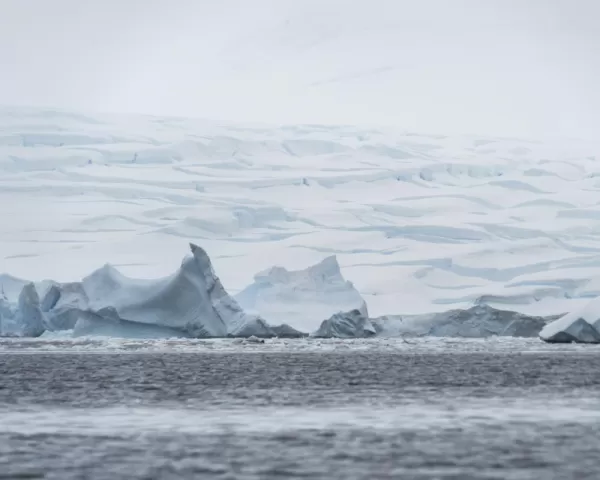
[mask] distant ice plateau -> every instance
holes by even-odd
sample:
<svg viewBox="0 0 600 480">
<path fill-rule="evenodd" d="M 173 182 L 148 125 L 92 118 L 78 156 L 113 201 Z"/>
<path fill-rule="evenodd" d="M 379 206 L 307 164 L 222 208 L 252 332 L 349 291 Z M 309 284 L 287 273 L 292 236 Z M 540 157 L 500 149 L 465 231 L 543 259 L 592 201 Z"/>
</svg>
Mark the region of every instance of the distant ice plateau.
<svg viewBox="0 0 600 480">
<path fill-rule="evenodd" d="M 317 125 L 227 125 L 193 119 L 122 115 L 83 114 L 49 109 L 0 107 L 0 272 L 12 273 L 2 277 L 1 323 L 4 333 L 11 329 L 32 336 L 49 329 L 98 334 L 117 323 L 123 335 L 150 336 L 293 335 L 297 333 L 346 336 L 419 335 L 538 335 L 549 341 L 587 341 L 599 329 L 590 313 L 547 326 L 548 320 L 580 310 L 600 295 L 600 200 L 600 146 L 589 142 L 422 134 L 396 129 Z M 203 291 L 210 283 L 195 260 L 172 273 L 187 243 L 200 243 L 231 294 Z M 206 319 L 198 325 L 199 311 L 186 311 L 177 295 L 193 295 Z M 178 299 L 178 306 L 147 313 L 166 298 Z M 178 309 L 179 317 L 166 318 Z"/>
</svg>

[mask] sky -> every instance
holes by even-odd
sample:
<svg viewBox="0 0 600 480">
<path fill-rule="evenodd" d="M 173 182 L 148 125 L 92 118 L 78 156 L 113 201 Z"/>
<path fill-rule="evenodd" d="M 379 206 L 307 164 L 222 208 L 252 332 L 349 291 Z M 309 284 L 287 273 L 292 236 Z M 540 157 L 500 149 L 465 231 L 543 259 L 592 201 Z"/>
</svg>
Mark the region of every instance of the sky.
<svg viewBox="0 0 600 480">
<path fill-rule="evenodd" d="M 557 136 L 597 139 L 600 128 L 600 1 L 594 0 L 121 0 L 0 0 L 0 104 L 52 107 L 85 111 L 137 113 L 197 117 L 222 121 L 277 123 L 327 123 L 400 127 L 420 132 L 482 134 L 525 137 Z"/>
</svg>

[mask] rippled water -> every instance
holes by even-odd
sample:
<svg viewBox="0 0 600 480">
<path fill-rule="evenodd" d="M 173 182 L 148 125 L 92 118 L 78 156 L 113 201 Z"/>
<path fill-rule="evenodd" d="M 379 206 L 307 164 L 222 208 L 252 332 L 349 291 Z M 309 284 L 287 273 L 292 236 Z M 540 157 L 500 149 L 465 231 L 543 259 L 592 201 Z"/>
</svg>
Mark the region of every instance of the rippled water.
<svg viewBox="0 0 600 480">
<path fill-rule="evenodd" d="M 124 349 L 130 353 L 83 353 L 72 345 L 36 346 L 2 341 L 0 359 L 0 478 L 93 479 L 282 479 L 293 478 L 354 479 L 400 478 L 415 479 L 600 479 L 600 349 L 542 348 L 539 352 L 534 342 L 517 343 L 526 354 L 515 353 L 505 342 L 453 342 L 453 346 L 427 350 L 427 342 L 380 349 L 350 342 L 339 348 L 287 349 L 266 344 L 246 346 L 228 342 L 218 353 L 206 352 L 146 351 Z"/>
</svg>

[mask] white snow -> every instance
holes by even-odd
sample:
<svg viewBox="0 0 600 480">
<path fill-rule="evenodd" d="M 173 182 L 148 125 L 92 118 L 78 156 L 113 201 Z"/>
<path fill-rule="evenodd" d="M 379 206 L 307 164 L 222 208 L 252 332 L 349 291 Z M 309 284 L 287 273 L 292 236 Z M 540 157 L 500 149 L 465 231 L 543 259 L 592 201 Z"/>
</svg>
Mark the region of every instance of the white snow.
<svg viewBox="0 0 600 480">
<path fill-rule="evenodd" d="M 472 306 L 476 299 L 505 310 L 514 310 L 531 315 L 554 315 L 574 311 L 600 294 L 600 204 L 598 200 L 600 150 L 597 145 L 576 141 L 537 141 L 486 137 L 419 134 L 402 130 L 318 125 L 274 126 L 217 124 L 194 119 L 79 114 L 45 109 L 0 108 L 0 272 L 37 282 L 50 278 L 60 282 L 75 282 L 108 262 L 129 278 L 158 279 L 172 273 L 189 241 L 200 244 L 207 251 L 219 276 L 233 296 L 252 283 L 255 274 L 278 266 L 298 272 L 335 254 L 344 279 L 350 281 L 368 304 L 370 317 L 434 313 Z M 8 277 L 2 277 L 3 286 L 16 302 Z M 301 295 L 272 309 L 304 299 Z"/>
</svg>

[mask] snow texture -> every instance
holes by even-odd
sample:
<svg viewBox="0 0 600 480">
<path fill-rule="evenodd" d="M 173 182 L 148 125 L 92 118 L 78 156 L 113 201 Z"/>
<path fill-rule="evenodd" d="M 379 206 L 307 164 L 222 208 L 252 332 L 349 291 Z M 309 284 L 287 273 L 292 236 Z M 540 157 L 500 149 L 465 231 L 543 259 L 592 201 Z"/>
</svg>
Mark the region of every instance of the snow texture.
<svg viewBox="0 0 600 480">
<path fill-rule="evenodd" d="M 286 324 L 302 332 L 314 332 L 323 320 L 340 311 L 360 310 L 361 315 L 368 317 L 367 304 L 352 284 L 344 279 L 335 256 L 330 256 L 305 270 L 289 271 L 282 267 L 273 267 L 256 275 L 252 284 L 235 296 L 239 304 L 247 311 L 254 311 L 273 324 Z"/>
<path fill-rule="evenodd" d="M 542 340 L 552 343 L 568 343 L 572 342 L 585 343 L 600 343 L 600 296 L 592 301 L 582 309 L 576 310 L 565 315 L 544 327 L 539 336 Z"/>
<path fill-rule="evenodd" d="M 4 292 L 2 325 L 12 325 L 18 298 L 26 283 L 14 277 L 32 279 L 40 296 L 40 309 L 53 329 L 76 325 L 71 302 L 83 302 L 76 310 L 85 310 L 88 301 L 109 320 L 115 312 L 101 308 L 113 306 L 120 318 L 140 324 L 140 312 L 153 303 L 147 296 L 131 304 L 114 291 L 115 305 L 98 297 L 86 299 L 73 282 L 108 263 L 119 271 L 106 270 L 104 275 L 111 280 L 166 278 L 187 242 L 198 242 L 211 253 L 212 261 L 231 294 L 250 304 L 271 324 L 286 313 L 294 322 L 314 322 L 314 326 L 338 312 L 360 308 L 329 292 L 336 308 L 317 315 L 307 306 L 295 308 L 306 299 L 280 281 L 260 291 L 252 275 L 278 265 L 291 275 L 334 254 L 344 280 L 351 282 L 369 307 L 370 318 L 401 314 L 402 318 L 464 310 L 480 304 L 533 317 L 546 317 L 577 311 L 600 294 L 599 169 L 600 148 L 596 143 L 553 139 L 544 141 L 469 135 L 450 136 L 385 128 L 325 125 L 292 125 L 280 126 L 217 124 L 202 120 L 145 116 L 85 114 L 48 109 L 1 107 L 0 120 L 0 270 L 16 277 L 0 276 Z M 195 336 L 205 330 L 238 333 L 246 325 L 231 311 L 227 330 L 214 317 L 198 331 L 187 330 L 177 318 L 162 326 Z M 160 285 L 154 280 L 125 281 L 128 291 L 146 293 Z M 145 325 L 165 319 L 159 310 Z M 135 316 L 135 322 L 121 315 L 120 308 Z"/>
</svg>

